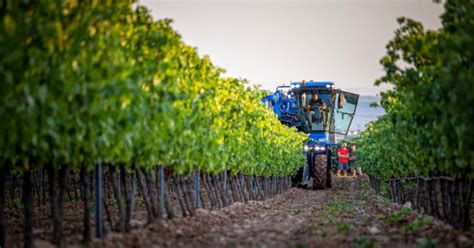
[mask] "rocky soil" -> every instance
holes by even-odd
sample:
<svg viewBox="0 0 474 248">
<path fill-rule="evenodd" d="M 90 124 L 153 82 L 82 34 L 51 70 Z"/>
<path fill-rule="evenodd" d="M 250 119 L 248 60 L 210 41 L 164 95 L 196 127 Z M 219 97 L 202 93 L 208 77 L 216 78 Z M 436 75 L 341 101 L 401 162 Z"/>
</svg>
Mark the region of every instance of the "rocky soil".
<svg viewBox="0 0 474 248">
<path fill-rule="evenodd" d="M 317 191 L 295 188 L 266 201 L 258 202 L 252 201 L 246 204 L 236 203 L 223 209 L 212 211 L 197 209 L 196 216 L 173 220 L 159 221 L 126 234 L 111 233 L 103 240 L 93 242 L 92 247 L 337 247 L 474 247 L 474 233 L 458 231 L 440 221 L 413 211 L 409 203 L 402 206 L 390 203 L 385 198 L 375 195 L 368 185 L 366 176 L 356 178 L 336 178 L 333 189 L 322 191 Z"/>
</svg>

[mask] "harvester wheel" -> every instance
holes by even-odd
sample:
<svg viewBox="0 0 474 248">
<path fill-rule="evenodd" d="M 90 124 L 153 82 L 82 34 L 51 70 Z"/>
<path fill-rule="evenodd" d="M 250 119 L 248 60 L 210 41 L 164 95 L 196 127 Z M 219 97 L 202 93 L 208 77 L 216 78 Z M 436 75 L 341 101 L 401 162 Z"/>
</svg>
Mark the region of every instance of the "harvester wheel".
<svg viewBox="0 0 474 248">
<path fill-rule="evenodd" d="M 313 184 L 312 188 L 315 189 L 325 189 L 326 187 L 327 173 L 327 155 L 325 154 L 318 154 L 314 156 L 313 161 L 313 176 L 314 174 L 313 180 Z"/>
</svg>

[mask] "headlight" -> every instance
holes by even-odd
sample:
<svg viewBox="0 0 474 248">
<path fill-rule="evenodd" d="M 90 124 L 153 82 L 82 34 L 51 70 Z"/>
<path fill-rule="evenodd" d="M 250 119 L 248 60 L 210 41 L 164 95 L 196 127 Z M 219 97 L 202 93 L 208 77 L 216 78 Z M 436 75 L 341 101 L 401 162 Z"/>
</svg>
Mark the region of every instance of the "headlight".
<svg viewBox="0 0 474 248">
<path fill-rule="evenodd" d="M 307 145 L 304 145 L 304 152 L 308 152 L 310 149 L 311 148 Z"/>
<path fill-rule="evenodd" d="M 320 149 L 320 148 L 321 147 L 317 146 L 313 148 L 317 151 L 321 150 Z"/>
<path fill-rule="evenodd" d="M 323 145 L 320 149 L 322 151 L 324 151 L 326 149 Z"/>
</svg>

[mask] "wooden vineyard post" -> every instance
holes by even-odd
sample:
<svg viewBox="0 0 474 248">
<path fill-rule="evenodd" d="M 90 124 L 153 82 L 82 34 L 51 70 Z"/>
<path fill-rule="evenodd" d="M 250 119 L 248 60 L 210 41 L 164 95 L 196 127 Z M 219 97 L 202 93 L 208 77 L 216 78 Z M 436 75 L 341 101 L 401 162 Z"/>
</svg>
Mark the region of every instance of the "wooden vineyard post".
<svg viewBox="0 0 474 248">
<path fill-rule="evenodd" d="M 5 206 L 5 184 L 6 176 L 8 172 L 8 170 L 6 166 L 0 166 L 0 247 L 5 247 L 6 240 L 5 231 L 4 208 Z"/>
<path fill-rule="evenodd" d="M 137 187 L 137 177 L 136 175 L 132 175 L 130 176 L 131 184 L 131 213 L 133 213 L 135 206 L 136 199 Z"/>
<path fill-rule="evenodd" d="M 272 186 L 272 195 L 276 195 L 277 193 L 277 191 L 276 178 L 272 176 L 271 178 Z"/>
<path fill-rule="evenodd" d="M 224 204 L 224 206 L 231 203 L 233 200 L 233 198 L 232 197 L 230 201 L 228 198 L 228 188 L 227 190 L 228 182 L 227 171 L 224 170 L 222 173 L 223 173 L 222 177 L 223 181 L 223 188 L 222 186 L 223 192 L 223 200 L 224 198 L 226 202 L 222 203 Z"/>
<path fill-rule="evenodd" d="M 251 183 L 252 191 L 255 197 L 254 197 L 255 199 L 254 200 L 258 199 L 258 190 L 256 186 L 256 183 L 254 179 L 254 176 L 252 176 L 250 177 Z"/>
<path fill-rule="evenodd" d="M 103 207 L 102 203 L 103 193 L 102 189 L 103 181 L 102 182 L 103 176 L 102 165 L 100 162 L 96 164 L 95 177 L 95 229 L 95 237 L 98 238 L 102 238 L 103 236 Z"/>
<path fill-rule="evenodd" d="M 195 168 L 194 173 L 194 208 L 195 209 L 199 208 L 200 190 L 200 179 L 199 170 Z"/>
<path fill-rule="evenodd" d="M 159 210 L 160 216 L 158 216 L 162 219 L 164 219 L 165 207 L 165 192 L 164 173 L 164 168 L 165 167 L 161 166 L 159 168 L 158 178 L 159 184 Z"/>
<path fill-rule="evenodd" d="M 463 208 L 464 213 L 463 214 L 464 219 L 462 227 L 463 229 L 464 230 L 468 231 L 471 225 L 470 212 L 470 206 L 474 188 L 474 185 L 471 178 L 469 181 L 466 181 L 464 182 L 466 187 L 464 187 L 466 192 L 466 196 Z"/>
<path fill-rule="evenodd" d="M 239 177 L 240 182 L 239 182 L 241 186 L 242 193 L 244 197 L 244 198 L 245 203 L 247 200 L 245 198 L 246 198 L 244 185 L 244 180 L 243 173 L 240 173 L 240 179 Z"/>
<path fill-rule="evenodd" d="M 33 240 L 33 216 L 32 193 L 32 177 L 31 168 L 27 168 L 29 169 L 23 173 L 23 183 L 22 187 L 23 187 L 22 197 L 24 212 L 24 248 L 30 247 L 34 247 Z"/>
<path fill-rule="evenodd" d="M 228 195 L 227 194 L 227 174 L 225 170 L 223 173 L 223 184 L 224 194 Z"/>
</svg>

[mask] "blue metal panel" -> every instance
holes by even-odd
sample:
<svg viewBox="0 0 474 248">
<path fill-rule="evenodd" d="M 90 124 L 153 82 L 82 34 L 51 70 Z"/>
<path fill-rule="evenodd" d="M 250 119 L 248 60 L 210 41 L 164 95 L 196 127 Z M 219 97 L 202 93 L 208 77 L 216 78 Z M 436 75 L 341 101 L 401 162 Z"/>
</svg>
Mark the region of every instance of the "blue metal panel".
<svg viewBox="0 0 474 248">
<path fill-rule="evenodd" d="M 327 145 L 329 142 L 329 133 L 311 133 L 309 136 L 309 138 L 316 141 L 316 142 L 312 141 L 308 143 L 311 145 L 315 145 L 316 143 L 317 142 L 318 144 Z"/>
<path fill-rule="evenodd" d="M 312 81 L 305 82 L 304 84 L 301 82 L 292 82 L 292 85 L 298 85 L 308 87 L 327 87 L 327 85 L 332 86 L 334 86 L 334 82 L 328 81 L 321 81 L 317 82 L 310 80 Z"/>
<path fill-rule="evenodd" d="M 277 103 L 273 106 L 273 111 L 274 111 L 276 115 L 281 116 L 281 113 L 280 108 L 281 104 L 279 102 Z"/>
</svg>

